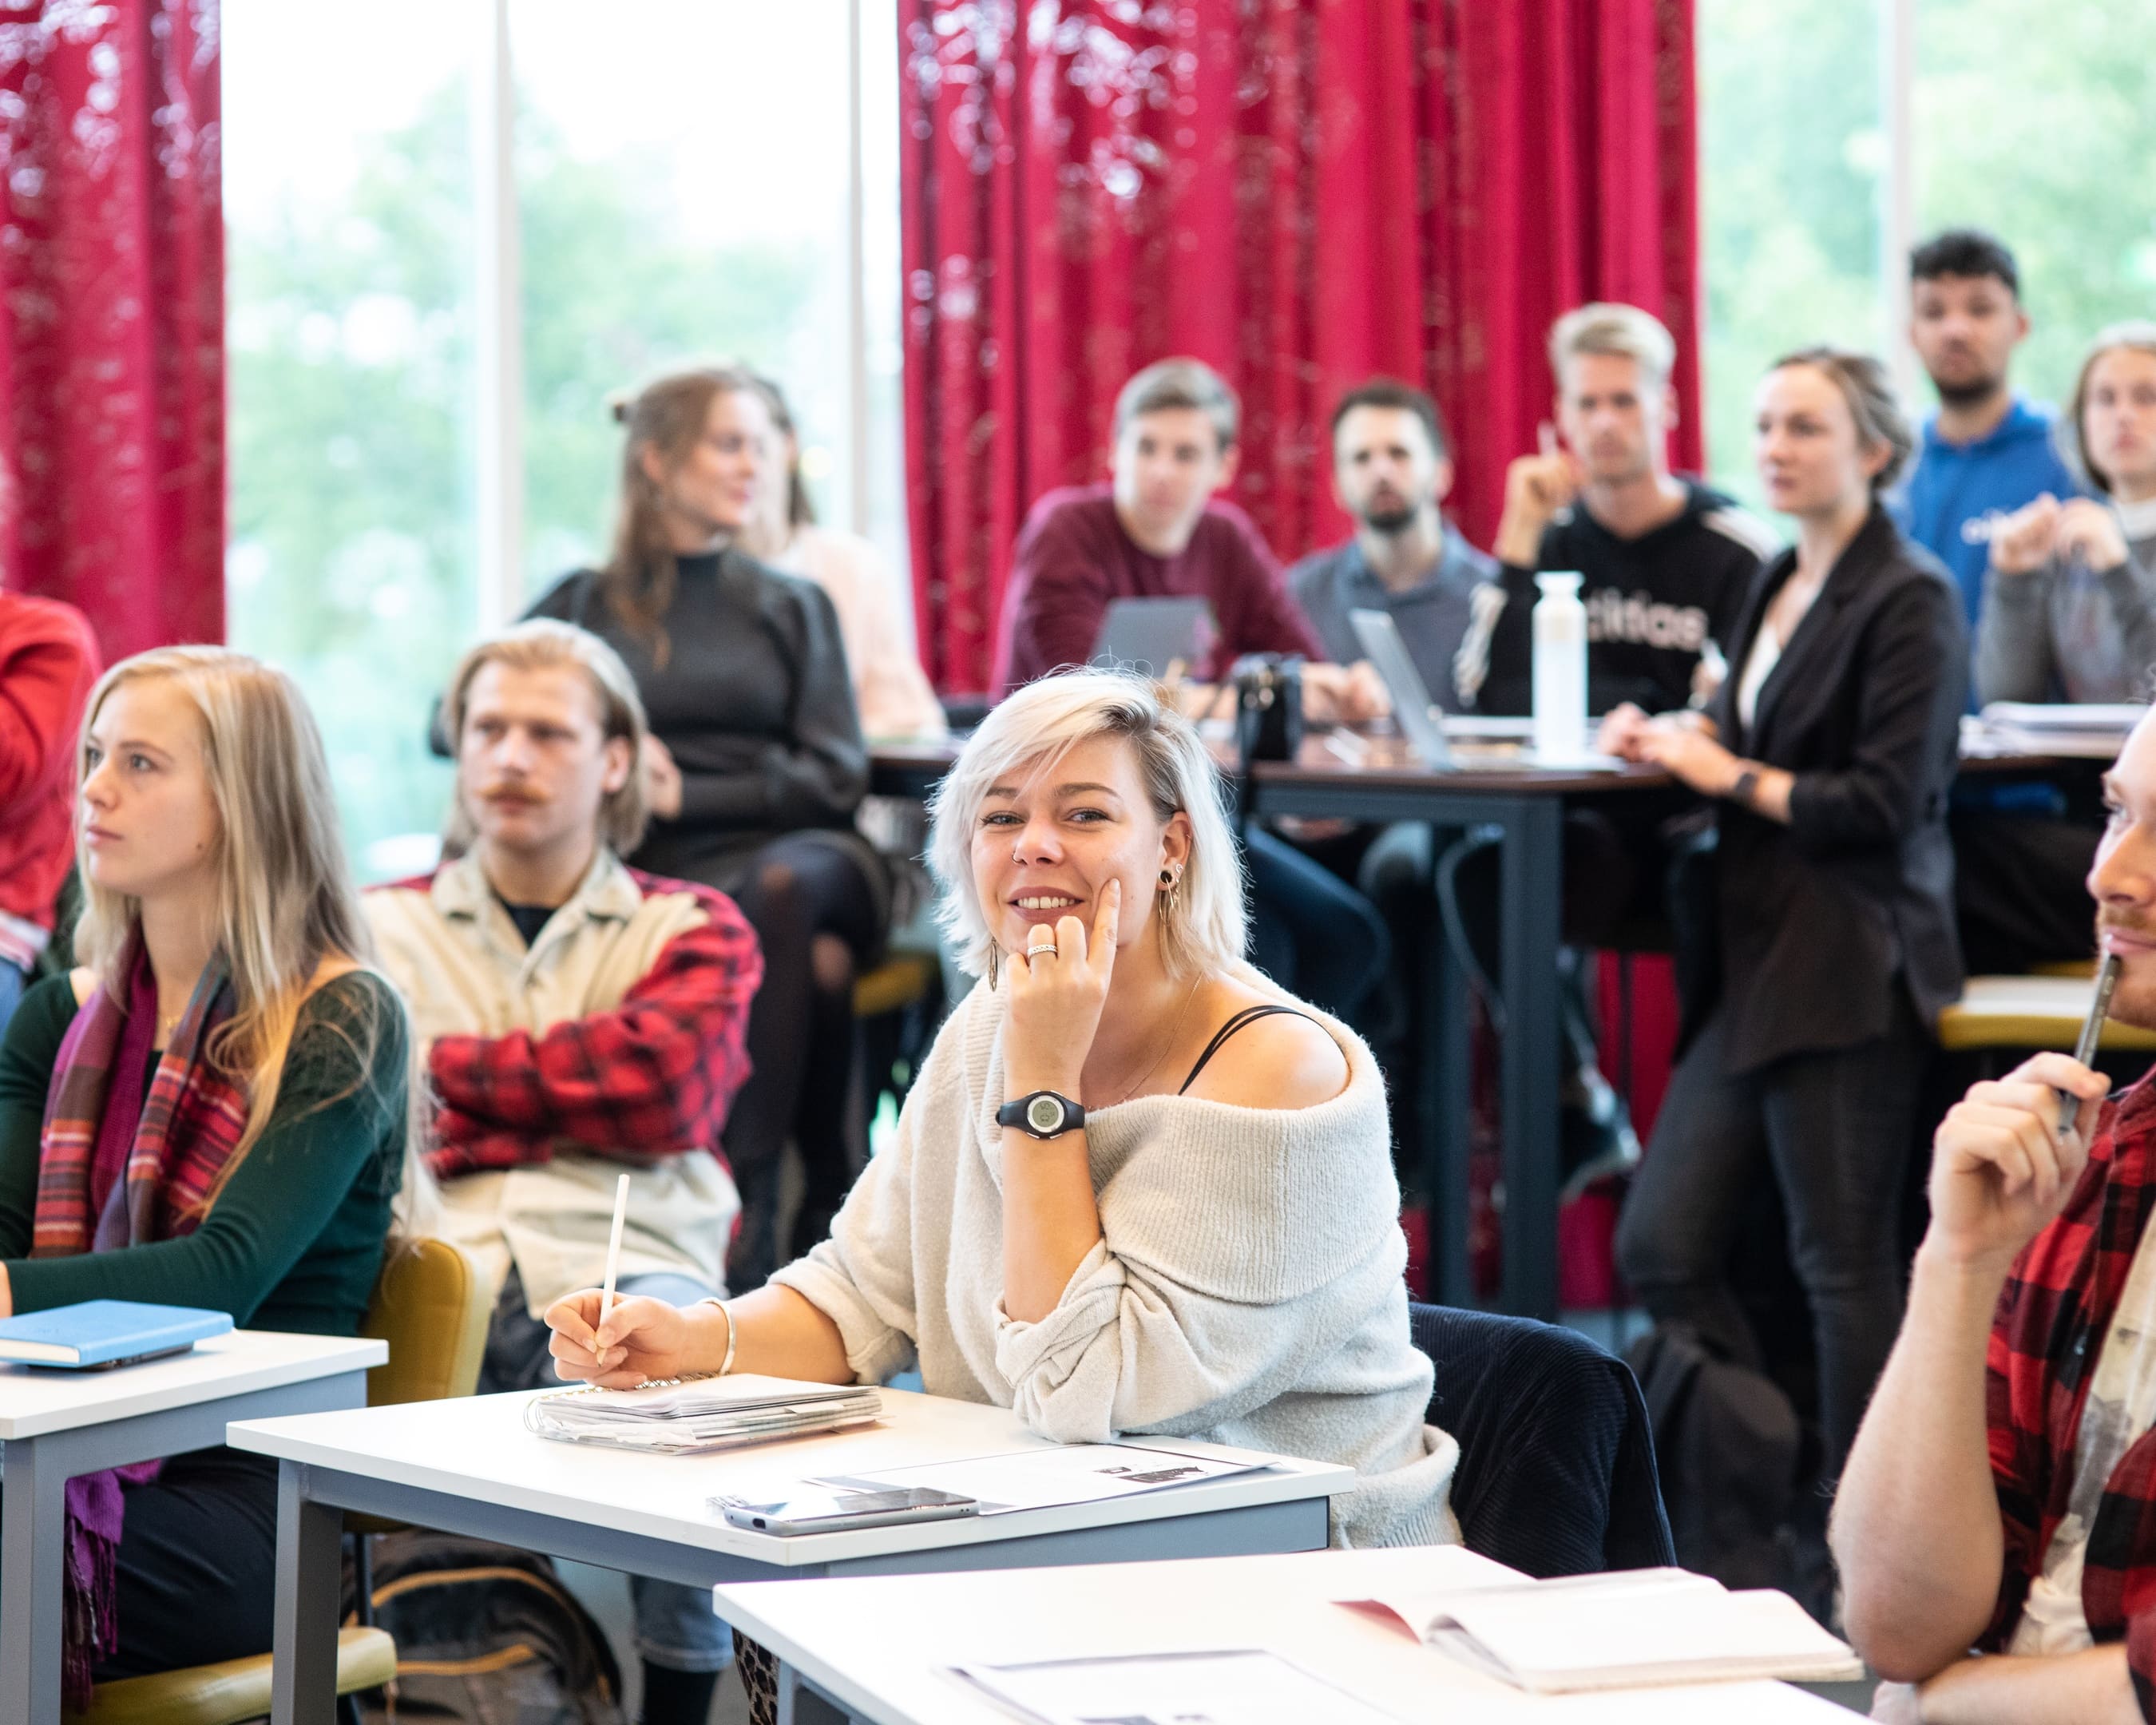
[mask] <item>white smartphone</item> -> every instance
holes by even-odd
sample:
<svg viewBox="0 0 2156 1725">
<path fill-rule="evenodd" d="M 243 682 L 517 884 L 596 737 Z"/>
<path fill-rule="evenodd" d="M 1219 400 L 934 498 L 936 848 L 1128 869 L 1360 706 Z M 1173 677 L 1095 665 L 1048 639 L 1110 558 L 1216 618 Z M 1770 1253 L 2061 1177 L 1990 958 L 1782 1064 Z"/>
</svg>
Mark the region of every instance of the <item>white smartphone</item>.
<svg viewBox="0 0 2156 1725">
<path fill-rule="evenodd" d="M 710 1502 L 729 1524 L 747 1530 L 783 1536 L 851 1530 L 975 1515 L 980 1507 L 975 1499 L 932 1488 L 914 1487 L 878 1491 L 835 1491 L 800 1497 L 774 1502 L 753 1503 L 714 1497 Z"/>
</svg>

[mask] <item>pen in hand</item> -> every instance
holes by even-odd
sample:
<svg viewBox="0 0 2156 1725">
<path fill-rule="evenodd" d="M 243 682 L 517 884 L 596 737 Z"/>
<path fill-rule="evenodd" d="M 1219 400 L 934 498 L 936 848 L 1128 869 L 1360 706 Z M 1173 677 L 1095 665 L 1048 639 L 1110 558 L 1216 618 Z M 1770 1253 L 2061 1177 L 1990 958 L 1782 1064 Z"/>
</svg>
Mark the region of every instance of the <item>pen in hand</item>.
<svg viewBox="0 0 2156 1725">
<path fill-rule="evenodd" d="M 629 1174 L 623 1172 L 618 1181 L 606 1258 L 598 1329 L 603 1330 L 613 1303 L 629 1185 Z"/>
<path fill-rule="evenodd" d="M 2077 1063 L 2087 1067 L 2096 1055 L 2110 1004 L 2119 977 L 2122 960 L 2116 952 L 2105 953 L 2096 974 L 2093 999 L 2073 1055 Z M 2072 1131 L 2078 1114 L 2080 1101 L 2068 1091 L 2058 1090 L 2061 1104 L 2059 1134 L 2062 1139 Z"/>
</svg>

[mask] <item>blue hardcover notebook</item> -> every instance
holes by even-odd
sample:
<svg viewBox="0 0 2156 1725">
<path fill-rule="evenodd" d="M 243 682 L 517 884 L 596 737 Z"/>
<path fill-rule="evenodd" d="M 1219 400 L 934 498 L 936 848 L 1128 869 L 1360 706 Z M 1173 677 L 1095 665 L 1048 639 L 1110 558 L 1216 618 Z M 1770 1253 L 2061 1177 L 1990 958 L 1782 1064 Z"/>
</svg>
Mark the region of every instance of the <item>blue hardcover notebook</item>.
<svg viewBox="0 0 2156 1725">
<path fill-rule="evenodd" d="M 0 1321 L 0 1360 L 69 1369 L 95 1368 L 185 1350 L 198 1340 L 230 1332 L 234 1327 L 228 1313 L 208 1309 L 96 1299 Z"/>
</svg>

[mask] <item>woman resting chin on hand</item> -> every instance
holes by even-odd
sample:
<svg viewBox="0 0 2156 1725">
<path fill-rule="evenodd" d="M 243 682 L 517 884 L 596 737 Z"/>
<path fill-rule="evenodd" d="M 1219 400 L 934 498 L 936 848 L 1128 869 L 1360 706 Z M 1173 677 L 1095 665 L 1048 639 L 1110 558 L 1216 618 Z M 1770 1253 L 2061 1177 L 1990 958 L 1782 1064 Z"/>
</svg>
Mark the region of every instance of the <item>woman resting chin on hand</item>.
<svg viewBox="0 0 2156 1725">
<path fill-rule="evenodd" d="M 828 1382 L 877 1382 L 916 1365 L 929 1393 L 1012 1408 L 1037 1432 L 1060 1441 L 1103 1440 L 1117 1433 L 1168 1433 L 1354 1466 L 1359 1485 L 1334 1504 L 1335 1538 L 1345 1544 L 1435 1543 L 1458 1538 L 1447 1497 L 1458 1446 L 1425 1421 L 1432 1368 L 1411 1343 L 1383 1081 L 1362 1041 L 1244 964 L 1246 894 L 1215 771 L 1190 725 L 1140 679 L 1091 670 L 1040 680 L 1003 701 L 968 743 L 936 799 L 931 845 L 945 923 L 969 971 L 983 978 L 943 1027 L 901 1113 L 894 1142 L 862 1173 L 825 1241 L 744 1298 L 683 1308 L 624 1298 L 600 1327 L 597 1291 L 570 1296 L 547 1313 L 561 1375 L 612 1386 L 721 1368 Z"/>
</svg>

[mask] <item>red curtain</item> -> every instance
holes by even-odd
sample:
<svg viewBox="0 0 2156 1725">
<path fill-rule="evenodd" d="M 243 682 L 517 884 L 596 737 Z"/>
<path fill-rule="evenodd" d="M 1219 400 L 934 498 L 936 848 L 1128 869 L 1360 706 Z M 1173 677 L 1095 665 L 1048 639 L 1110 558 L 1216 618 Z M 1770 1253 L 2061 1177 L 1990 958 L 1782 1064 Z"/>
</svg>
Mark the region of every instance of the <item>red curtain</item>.
<svg viewBox="0 0 2156 1725">
<path fill-rule="evenodd" d="M 223 269 L 218 137 L 218 15 L 216 0 L 0 0 L 0 577 L 8 587 L 67 600 L 85 611 L 109 660 L 166 642 L 223 639 L 224 531 Z"/>
<path fill-rule="evenodd" d="M 1243 395 L 1245 447 L 1235 493 L 1285 559 L 1345 534 L 1331 494 L 1324 425 L 1337 393 L 1378 372 L 1423 382 L 1441 401 L 1458 444 L 1454 513 L 1480 543 L 1494 531 L 1507 460 L 1532 445 L 1552 398 L 1543 338 L 1555 316 L 1589 298 L 1629 300 L 1661 316 L 1680 342 L 1678 464 L 1699 463 L 1695 147 L 1691 0 L 901 0 L 907 460 L 921 654 L 940 688 L 983 688 L 1012 545 L 1028 504 L 1045 489 L 1101 475 L 1112 397 L 1132 370 L 1169 353 L 1191 353 L 1219 367 Z"/>
</svg>

